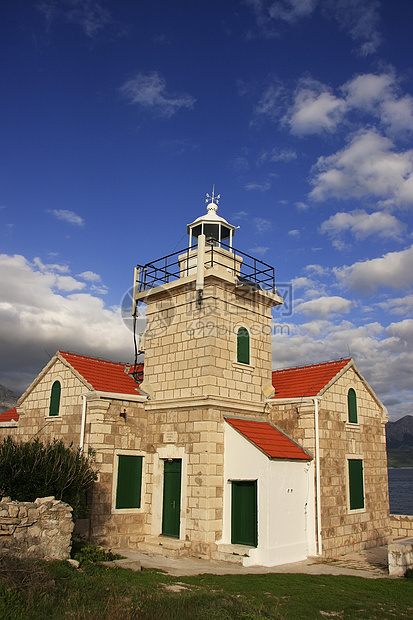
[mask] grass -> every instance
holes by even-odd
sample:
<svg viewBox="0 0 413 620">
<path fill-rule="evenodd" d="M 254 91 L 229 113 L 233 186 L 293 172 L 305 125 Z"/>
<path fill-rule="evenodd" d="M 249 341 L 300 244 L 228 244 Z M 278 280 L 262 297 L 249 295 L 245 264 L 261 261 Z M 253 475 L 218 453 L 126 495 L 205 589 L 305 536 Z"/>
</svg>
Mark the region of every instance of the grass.
<svg viewBox="0 0 413 620">
<path fill-rule="evenodd" d="M 79 571 L 66 562 L 30 563 L 4 557 L 0 560 L 0 619 L 5 620 L 28 620 L 46 617 L 51 620 L 66 618 L 100 620 L 171 620 L 199 619 L 212 620 L 243 619 L 247 620 L 270 619 L 297 619 L 330 618 L 368 620 L 413 618 L 413 579 L 367 579 L 343 576 L 282 574 L 173 577 L 154 570 L 135 572 L 118 568 L 110 568 L 84 561 Z"/>
</svg>

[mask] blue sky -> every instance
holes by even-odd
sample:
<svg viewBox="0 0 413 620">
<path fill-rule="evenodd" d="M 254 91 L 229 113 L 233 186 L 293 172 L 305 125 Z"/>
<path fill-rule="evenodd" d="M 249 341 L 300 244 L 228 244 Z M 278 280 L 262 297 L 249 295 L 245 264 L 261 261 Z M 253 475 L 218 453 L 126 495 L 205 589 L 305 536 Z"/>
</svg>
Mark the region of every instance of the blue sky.
<svg viewBox="0 0 413 620">
<path fill-rule="evenodd" d="M 58 348 L 123 361 L 133 360 L 132 336 L 120 317 L 120 302 L 132 285 L 133 267 L 186 246 L 186 224 L 205 212 L 205 195 L 214 185 L 221 195 L 219 214 L 238 227 L 233 245 L 275 266 L 279 285 L 293 285 L 293 312 L 274 311 L 274 368 L 313 363 L 350 355 L 389 409 L 390 420 L 412 412 L 413 388 L 413 257 L 412 234 L 413 181 L 413 79 L 411 45 L 413 5 L 409 0 L 267 0 L 185 1 L 23 0 L 3 6 L 1 25 L 2 129 L 0 215 L 0 383 L 21 393 Z"/>
</svg>

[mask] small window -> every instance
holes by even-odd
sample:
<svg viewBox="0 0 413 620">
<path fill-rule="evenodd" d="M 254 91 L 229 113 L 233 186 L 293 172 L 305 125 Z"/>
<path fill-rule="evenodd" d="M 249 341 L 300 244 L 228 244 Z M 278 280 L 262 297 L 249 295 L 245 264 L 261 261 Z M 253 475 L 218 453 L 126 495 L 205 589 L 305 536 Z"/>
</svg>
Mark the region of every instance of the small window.
<svg viewBox="0 0 413 620">
<path fill-rule="evenodd" d="M 349 485 L 349 500 L 350 510 L 363 509 L 364 507 L 364 494 L 363 471 L 363 461 L 360 459 L 348 459 Z"/>
<path fill-rule="evenodd" d="M 51 390 L 49 410 L 49 416 L 58 416 L 59 414 L 60 403 L 61 391 L 61 384 L 57 379 L 53 384 Z"/>
<path fill-rule="evenodd" d="M 248 330 L 244 327 L 240 327 L 237 333 L 237 362 L 245 364 L 250 364 L 250 349 L 249 334 Z"/>
<path fill-rule="evenodd" d="M 350 388 L 348 392 L 348 398 L 347 396 L 348 404 L 348 421 L 351 423 L 357 423 L 358 421 L 357 406 L 357 399 L 355 391 L 353 388 Z"/>
<path fill-rule="evenodd" d="M 130 455 L 118 455 L 118 472 L 117 479 L 116 500 L 115 509 L 125 509 L 140 508 L 141 502 L 142 470 L 142 463 L 143 457 Z"/>
</svg>

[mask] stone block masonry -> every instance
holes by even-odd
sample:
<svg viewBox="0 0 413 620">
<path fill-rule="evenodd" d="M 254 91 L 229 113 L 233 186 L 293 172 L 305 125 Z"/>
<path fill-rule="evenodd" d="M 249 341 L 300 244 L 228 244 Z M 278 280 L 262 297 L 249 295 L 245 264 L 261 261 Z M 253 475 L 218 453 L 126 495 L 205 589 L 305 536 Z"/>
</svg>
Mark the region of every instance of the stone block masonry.
<svg viewBox="0 0 413 620">
<path fill-rule="evenodd" d="M 405 539 L 403 540 L 399 540 L 388 546 L 388 556 L 389 574 L 390 576 L 403 577 L 408 569 L 413 569 L 413 539 Z"/>
<path fill-rule="evenodd" d="M 390 514 L 390 523 L 392 530 L 392 534 L 394 538 L 413 538 L 413 515 L 400 515 Z"/>
<path fill-rule="evenodd" d="M 20 558 L 32 558 L 50 560 L 65 560 L 70 557 L 71 543 L 71 536 L 74 526 L 72 518 L 72 509 L 68 504 L 51 497 L 37 498 L 34 502 L 21 502 L 13 501 L 7 497 L 2 498 L 0 502 L 0 555 L 7 553 Z"/>
</svg>

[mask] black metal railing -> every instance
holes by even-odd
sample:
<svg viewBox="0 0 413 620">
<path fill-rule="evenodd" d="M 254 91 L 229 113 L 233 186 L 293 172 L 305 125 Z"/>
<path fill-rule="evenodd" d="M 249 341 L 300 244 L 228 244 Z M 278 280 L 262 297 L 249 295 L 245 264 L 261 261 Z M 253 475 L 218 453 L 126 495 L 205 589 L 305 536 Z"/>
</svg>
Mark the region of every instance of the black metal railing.
<svg viewBox="0 0 413 620">
<path fill-rule="evenodd" d="M 243 252 L 221 242 L 219 245 L 206 245 L 205 250 L 205 256 L 204 263 L 206 268 L 220 266 L 227 269 L 236 277 L 240 285 L 245 285 L 275 292 L 275 269 L 262 261 Z M 170 254 L 145 265 L 138 265 L 139 273 L 139 292 L 147 290 L 170 282 L 196 271 L 196 246 Z"/>
</svg>

